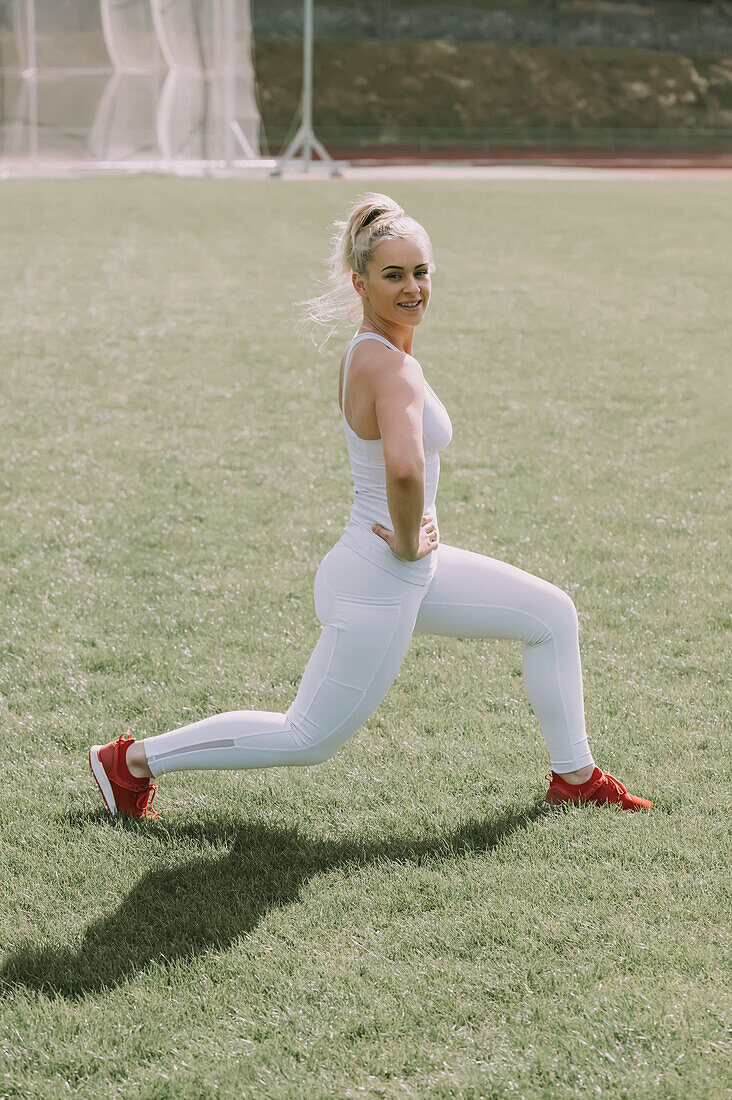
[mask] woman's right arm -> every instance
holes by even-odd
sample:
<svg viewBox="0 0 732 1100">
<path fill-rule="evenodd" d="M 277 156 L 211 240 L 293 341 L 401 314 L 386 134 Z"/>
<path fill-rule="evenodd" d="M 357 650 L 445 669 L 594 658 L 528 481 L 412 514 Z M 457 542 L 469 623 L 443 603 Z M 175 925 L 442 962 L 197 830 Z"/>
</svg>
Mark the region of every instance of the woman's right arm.
<svg viewBox="0 0 732 1100">
<path fill-rule="evenodd" d="M 436 546 L 433 522 L 423 522 L 425 476 L 425 463 L 422 438 L 422 419 L 424 403 L 424 383 L 420 365 L 410 356 L 405 356 L 397 370 L 394 364 L 394 352 L 387 352 L 376 376 L 378 380 L 374 406 L 382 442 L 385 462 L 387 502 L 393 525 L 393 533 L 375 524 L 375 532 L 385 539 L 394 553 L 408 561 L 416 561 L 430 553 Z"/>
</svg>

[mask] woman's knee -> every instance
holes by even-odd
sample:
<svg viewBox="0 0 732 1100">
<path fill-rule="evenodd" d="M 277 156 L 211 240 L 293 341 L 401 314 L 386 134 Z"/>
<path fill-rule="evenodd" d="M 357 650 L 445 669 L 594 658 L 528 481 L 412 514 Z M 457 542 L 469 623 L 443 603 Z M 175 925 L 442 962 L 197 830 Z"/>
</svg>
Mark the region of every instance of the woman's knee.
<svg viewBox="0 0 732 1100">
<path fill-rule="evenodd" d="M 293 762 L 300 766 L 306 767 L 318 765 L 324 763 L 333 757 L 341 746 L 340 743 L 336 744 L 329 744 L 327 738 L 322 741 L 303 746 L 297 750 L 297 760 Z"/>
<path fill-rule="evenodd" d="M 555 631 L 559 630 L 572 634 L 576 634 L 578 630 L 578 617 L 575 605 L 568 593 L 552 584 L 552 626 Z"/>
<path fill-rule="evenodd" d="M 337 750 L 327 750 L 319 747 L 315 747 L 307 755 L 303 762 L 305 766 L 316 766 L 324 763 L 331 759 L 335 755 Z"/>
<path fill-rule="evenodd" d="M 352 723 L 314 721 L 306 714 L 298 714 L 291 707 L 285 716 L 289 727 L 293 750 L 290 754 L 290 762 L 297 766 L 311 766 L 321 764 L 332 758 L 355 731 L 357 727 Z"/>
<path fill-rule="evenodd" d="M 549 582 L 545 582 L 542 595 L 541 607 L 537 609 L 545 628 L 528 640 L 530 644 L 542 644 L 553 638 L 564 637 L 576 637 L 578 630 L 578 618 L 576 608 L 572 599 L 566 592 Z"/>
</svg>

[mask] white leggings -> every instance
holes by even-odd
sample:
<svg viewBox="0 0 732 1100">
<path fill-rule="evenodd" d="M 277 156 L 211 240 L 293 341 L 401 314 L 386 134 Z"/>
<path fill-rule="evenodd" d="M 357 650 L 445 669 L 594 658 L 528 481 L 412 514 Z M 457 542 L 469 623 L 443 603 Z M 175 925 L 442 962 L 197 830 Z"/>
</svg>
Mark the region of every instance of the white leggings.
<svg viewBox="0 0 732 1100">
<path fill-rule="evenodd" d="M 575 771 L 593 762 L 586 737 L 576 609 L 570 597 L 555 586 L 496 559 L 440 544 L 435 574 L 427 586 L 418 586 L 391 575 L 338 542 L 322 561 L 315 577 L 315 610 L 324 628 L 305 669 L 296 698 L 287 712 L 237 711 L 222 713 L 145 740 L 148 763 L 154 777 L 173 771 L 200 769 L 246 769 L 290 765 L 315 765 L 333 756 L 367 720 L 381 702 L 399 670 L 414 632 L 468 638 L 509 638 L 523 642 L 523 674 L 527 693 L 548 748 L 552 767 L 557 772 Z"/>
</svg>

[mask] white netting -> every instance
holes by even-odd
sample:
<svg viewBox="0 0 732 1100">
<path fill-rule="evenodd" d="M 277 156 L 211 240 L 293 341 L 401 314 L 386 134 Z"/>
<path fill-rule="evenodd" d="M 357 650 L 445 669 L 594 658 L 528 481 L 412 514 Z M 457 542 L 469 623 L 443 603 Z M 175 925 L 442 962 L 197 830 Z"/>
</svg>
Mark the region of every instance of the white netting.
<svg viewBox="0 0 732 1100">
<path fill-rule="evenodd" d="M 251 23 L 249 5 L 227 0 L 151 0 L 151 7 L 158 38 L 169 69 L 193 72 L 221 73 L 232 69 L 241 72 L 240 65 L 252 62 L 249 48 L 242 57 L 241 45 L 251 40 Z"/>
<path fill-rule="evenodd" d="M 5 27 L 0 22 L 0 44 L 3 48 L 0 52 L 0 67 L 7 70 L 16 70 L 21 71 L 27 69 L 31 62 L 28 49 L 28 36 L 26 32 L 27 20 L 27 8 L 24 0 L 8 0 L 6 6 Z"/>
<path fill-rule="evenodd" d="M 146 72 L 160 68 L 162 61 L 148 0 L 99 0 L 105 43 L 115 70 L 119 72 Z"/>
<path fill-rule="evenodd" d="M 118 162 L 156 156 L 158 152 L 156 128 L 160 94 L 164 80 L 164 73 L 137 74 L 120 72 L 114 74 L 108 81 L 99 103 L 89 137 L 89 147 L 95 159 L 101 162 Z"/>
<path fill-rule="evenodd" d="M 75 0 L 70 4 L 8 0 L 0 8 L 0 156 L 8 164 L 44 167 L 53 164 L 182 161 L 228 162 L 259 156 L 260 121 L 253 64 L 250 0 Z"/>
</svg>

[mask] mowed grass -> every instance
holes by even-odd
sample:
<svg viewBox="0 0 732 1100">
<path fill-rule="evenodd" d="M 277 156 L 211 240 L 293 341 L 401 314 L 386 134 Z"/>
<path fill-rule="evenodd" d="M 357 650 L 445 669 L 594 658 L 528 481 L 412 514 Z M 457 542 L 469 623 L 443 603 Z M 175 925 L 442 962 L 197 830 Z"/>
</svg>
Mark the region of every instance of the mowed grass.
<svg viewBox="0 0 732 1100">
<path fill-rule="evenodd" d="M 128 180 L 4 183 L 0 192 L 2 383 L 2 591 L 0 875 L 0 1097 L 637 1097 L 713 1098 L 727 1095 L 730 1045 L 725 1002 L 729 918 L 728 657 L 730 186 L 716 182 L 390 183 L 376 179 L 430 228 L 437 260 L 432 306 L 414 348 L 453 419 L 454 439 L 444 458 L 438 508 L 443 541 L 511 561 L 568 589 L 579 608 L 588 730 L 598 763 L 657 804 L 644 815 L 589 808 L 546 816 L 541 810 L 548 759 L 522 686 L 518 645 L 418 636 L 384 704 L 338 756 L 318 768 L 166 776 L 156 800 L 170 811 L 156 823 L 113 821 L 102 809 L 85 760 L 89 742 L 163 732 L 220 710 L 286 710 L 319 631 L 311 593 L 316 566 L 346 524 L 351 484 L 335 393 L 341 340 L 323 356 L 294 338 L 294 305 L 323 273 L 331 222 L 366 185 L 326 182 Z"/>
</svg>

